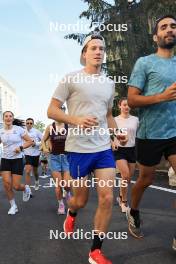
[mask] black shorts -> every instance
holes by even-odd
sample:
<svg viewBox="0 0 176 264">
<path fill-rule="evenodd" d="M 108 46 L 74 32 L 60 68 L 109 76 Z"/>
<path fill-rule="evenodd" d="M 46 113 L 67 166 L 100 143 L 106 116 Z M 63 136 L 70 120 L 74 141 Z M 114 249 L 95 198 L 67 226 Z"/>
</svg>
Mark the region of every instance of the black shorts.
<svg viewBox="0 0 176 264">
<path fill-rule="evenodd" d="M 13 159 L 7 159 L 3 158 L 1 159 L 1 163 L 0 170 L 3 171 L 10 171 L 12 174 L 23 175 L 23 171 L 24 167 L 23 158 Z"/>
<path fill-rule="evenodd" d="M 119 160 L 123 159 L 127 161 L 129 163 L 136 163 L 136 158 L 135 147 L 118 147 L 118 150 L 114 151 L 114 156 L 115 160 Z"/>
<path fill-rule="evenodd" d="M 41 156 L 35 156 L 25 155 L 25 163 L 26 165 L 30 165 L 34 167 L 38 167 L 39 165 L 39 157 Z"/>
<path fill-rule="evenodd" d="M 167 160 L 170 155 L 172 155 L 176 154 L 176 137 L 172 137 L 174 138 L 166 139 L 142 139 L 136 138 L 136 153 L 137 161 L 141 164 L 147 166 L 153 166 L 159 164 L 162 157 L 164 154 L 165 159 Z"/>
</svg>

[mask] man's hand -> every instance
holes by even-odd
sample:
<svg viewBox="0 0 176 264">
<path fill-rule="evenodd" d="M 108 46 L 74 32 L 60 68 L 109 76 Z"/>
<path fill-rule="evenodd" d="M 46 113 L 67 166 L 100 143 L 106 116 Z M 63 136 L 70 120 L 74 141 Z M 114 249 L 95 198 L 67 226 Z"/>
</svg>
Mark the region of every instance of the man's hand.
<svg viewBox="0 0 176 264">
<path fill-rule="evenodd" d="M 18 153 L 22 152 L 21 151 L 20 147 L 16 147 L 18 148 L 15 148 L 14 152 L 18 154 Z"/>
<path fill-rule="evenodd" d="M 51 152 L 50 149 L 46 148 L 44 148 L 43 147 L 42 152 L 47 155 Z"/>
<path fill-rule="evenodd" d="M 93 128 L 91 127 L 96 126 L 98 125 L 98 121 L 96 117 L 92 116 L 86 116 L 82 117 L 74 117 L 74 121 L 75 125 L 82 127 L 83 129 L 88 128 Z"/>
<path fill-rule="evenodd" d="M 167 88 L 166 89 L 163 93 L 159 94 L 159 95 L 161 99 L 161 101 L 169 101 L 176 100 L 176 82 L 174 83 L 170 86 Z"/>
<path fill-rule="evenodd" d="M 119 150 L 118 149 L 119 143 L 116 137 L 114 137 L 114 140 L 111 140 L 111 146 L 113 151 Z"/>
<path fill-rule="evenodd" d="M 119 140 L 119 141 L 122 146 L 126 145 L 126 144 L 128 141 L 128 137 L 129 136 L 120 134 L 115 137 Z"/>
</svg>

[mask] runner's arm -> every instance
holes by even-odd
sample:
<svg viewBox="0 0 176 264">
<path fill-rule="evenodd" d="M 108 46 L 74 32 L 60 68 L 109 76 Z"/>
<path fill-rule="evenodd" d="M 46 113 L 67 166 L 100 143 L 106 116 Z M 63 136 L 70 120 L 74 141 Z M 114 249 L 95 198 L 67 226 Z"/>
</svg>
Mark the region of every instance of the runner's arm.
<svg viewBox="0 0 176 264">
<path fill-rule="evenodd" d="M 176 83 L 173 83 L 172 85 L 168 87 L 161 93 L 160 93 L 153 95 L 149 95 L 147 96 L 141 95 L 141 90 L 138 88 L 133 86 L 129 86 L 128 91 L 128 105 L 132 108 L 146 106 L 163 102 L 168 101 L 176 100 Z"/>
<path fill-rule="evenodd" d="M 75 124 L 75 119 L 74 117 L 64 113 L 61 109 L 62 104 L 63 106 L 63 102 L 61 102 L 61 101 L 54 98 L 52 98 L 47 112 L 48 118 L 50 118 L 57 121 L 67 124 L 70 124 L 75 125 L 76 123 Z"/>
<path fill-rule="evenodd" d="M 48 126 L 47 127 L 44 134 L 41 142 L 42 144 L 42 149 L 44 152 L 48 152 L 48 148 L 46 144 L 46 143 L 49 139 L 50 133 L 50 125 Z"/>
<path fill-rule="evenodd" d="M 22 138 L 24 141 L 24 143 L 22 147 L 23 147 L 23 149 L 27 148 L 33 145 L 33 142 L 31 138 L 26 134 L 25 133 L 22 137 Z"/>
</svg>

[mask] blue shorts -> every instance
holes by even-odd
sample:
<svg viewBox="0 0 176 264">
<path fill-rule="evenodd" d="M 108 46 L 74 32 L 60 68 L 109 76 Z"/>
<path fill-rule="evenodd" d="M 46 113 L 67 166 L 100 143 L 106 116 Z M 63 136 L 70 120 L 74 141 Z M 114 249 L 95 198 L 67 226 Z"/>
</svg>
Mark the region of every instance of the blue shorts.
<svg viewBox="0 0 176 264">
<path fill-rule="evenodd" d="M 62 172 L 69 171 L 69 164 L 67 159 L 67 155 L 63 154 L 57 155 L 50 154 L 49 157 L 49 166 L 52 172 L 55 171 Z"/>
<path fill-rule="evenodd" d="M 93 153 L 82 153 L 68 152 L 68 154 L 67 156 L 70 168 L 70 174 L 73 179 L 75 179 L 87 176 L 89 174 L 93 171 L 97 169 L 110 168 L 115 168 L 115 162 L 113 154 L 111 149 L 109 149 L 104 151 Z"/>
</svg>

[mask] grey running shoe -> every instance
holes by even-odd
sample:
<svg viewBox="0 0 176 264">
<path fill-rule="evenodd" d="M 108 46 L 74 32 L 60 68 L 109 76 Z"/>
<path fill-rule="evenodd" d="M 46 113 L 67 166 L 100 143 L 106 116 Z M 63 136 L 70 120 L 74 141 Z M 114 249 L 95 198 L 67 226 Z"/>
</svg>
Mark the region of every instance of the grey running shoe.
<svg viewBox="0 0 176 264">
<path fill-rule="evenodd" d="M 172 246 L 173 250 L 175 250 L 176 252 L 176 237 L 173 238 L 173 242 Z"/>
<path fill-rule="evenodd" d="M 126 216 L 128 221 L 128 228 L 131 235 L 136 238 L 140 238 L 139 239 L 144 237 L 143 233 L 142 232 L 140 226 L 140 222 L 141 224 L 140 219 L 139 212 L 137 213 L 135 217 L 133 217 L 130 213 L 131 208 L 128 208 L 126 212 Z"/>
<path fill-rule="evenodd" d="M 30 185 L 25 185 L 25 190 L 23 192 L 23 201 L 26 202 L 30 199 L 31 190 L 29 186 Z"/>
</svg>

